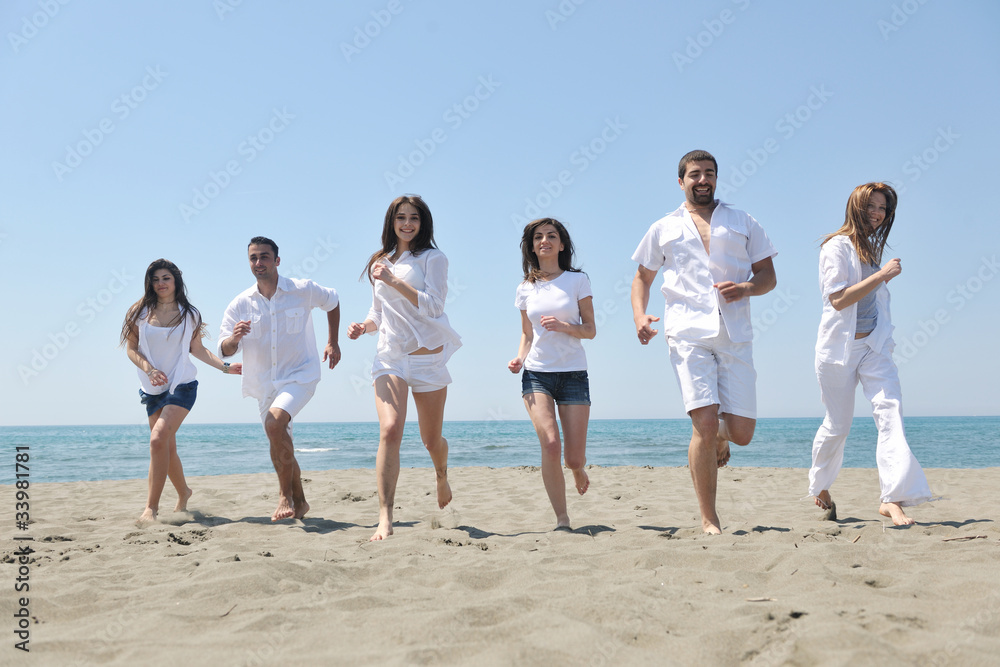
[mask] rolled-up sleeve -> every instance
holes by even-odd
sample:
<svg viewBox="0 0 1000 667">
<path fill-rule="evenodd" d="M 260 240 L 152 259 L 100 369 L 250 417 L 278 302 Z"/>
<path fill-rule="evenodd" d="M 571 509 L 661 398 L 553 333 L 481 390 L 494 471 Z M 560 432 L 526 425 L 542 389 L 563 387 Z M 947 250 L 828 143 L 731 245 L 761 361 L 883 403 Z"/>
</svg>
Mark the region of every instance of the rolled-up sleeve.
<svg viewBox="0 0 1000 667">
<path fill-rule="evenodd" d="M 853 249 L 850 245 L 850 239 L 835 237 L 822 246 L 820 256 L 821 291 L 824 299 L 850 286 L 848 273 L 849 265 L 848 251 Z"/>
<path fill-rule="evenodd" d="M 435 252 L 428 257 L 426 264 L 424 280 L 425 281 L 424 290 L 418 290 L 418 309 L 425 317 L 436 318 L 443 314 L 447 296 L 448 266 L 447 256 L 440 252 Z"/>
<path fill-rule="evenodd" d="M 324 311 L 328 312 L 336 308 L 339 304 L 339 298 L 335 289 L 322 286 L 313 281 L 309 281 L 308 285 L 309 305 L 310 308 L 319 308 Z"/>
<path fill-rule="evenodd" d="M 375 294 L 374 285 L 372 289 L 373 295 L 372 304 L 370 309 L 367 314 L 365 319 L 372 321 L 376 328 L 368 334 L 374 335 L 381 326 L 383 318 L 382 315 L 382 306 L 380 301 Z"/>
<path fill-rule="evenodd" d="M 223 342 L 232 335 L 235 325 L 238 321 L 237 315 L 238 309 L 237 300 L 233 300 L 226 309 L 222 319 L 217 346 L 217 353 L 220 358 L 224 358 L 232 356 L 241 351 L 242 347 L 242 339 L 238 342 L 236 351 L 231 355 L 224 355 L 222 348 Z"/>
</svg>

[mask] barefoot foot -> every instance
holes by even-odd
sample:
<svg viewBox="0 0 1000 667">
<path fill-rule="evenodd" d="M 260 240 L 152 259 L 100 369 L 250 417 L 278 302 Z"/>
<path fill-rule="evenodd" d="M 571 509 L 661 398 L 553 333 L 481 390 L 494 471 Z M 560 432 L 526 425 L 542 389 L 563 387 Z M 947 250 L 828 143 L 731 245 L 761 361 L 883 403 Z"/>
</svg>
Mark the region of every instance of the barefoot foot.
<svg viewBox="0 0 1000 667">
<path fill-rule="evenodd" d="M 193 493 L 193 489 L 187 488 L 185 493 L 183 497 L 179 497 L 177 503 L 175 507 L 174 512 L 182 512 L 186 511 L 187 507 L 187 503 Z"/>
<path fill-rule="evenodd" d="M 703 517 L 702 520 L 703 532 L 706 534 L 718 535 L 722 533 L 719 520 L 717 516 L 707 517 L 709 518 Z"/>
<path fill-rule="evenodd" d="M 728 440 L 721 436 L 718 436 L 717 445 L 717 466 L 720 468 L 725 467 L 730 459 L 731 454 Z"/>
<path fill-rule="evenodd" d="M 899 503 L 882 503 L 879 509 L 879 513 L 883 516 L 892 518 L 894 525 L 913 525 L 915 521 L 906 515 Z"/>
<path fill-rule="evenodd" d="M 815 498 L 815 503 L 820 509 L 824 510 L 821 515 L 821 520 L 837 521 L 837 515 L 836 504 L 832 499 L 828 490 L 822 490 Z"/>
<path fill-rule="evenodd" d="M 452 492 L 447 477 L 447 472 L 443 473 L 438 473 L 436 478 L 437 498 L 439 509 L 442 509 L 448 505 L 452 499 Z"/>
<path fill-rule="evenodd" d="M 571 523 L 567 513 L 561 516 L 557 516 L 557 525 L 555 530 L 571 530 Z"/>
<path fill-rule="evenodd" d="M 287 498 L 281 495 L 278 505 L 271 518 L 272 521 L 277 521 L 294 517 L 295 513 L 294 504 Z"/>
<path fill-rule="evenodd" d="M 380 520 L 380 521 L 375 533 L 369 538 L 369 541 L 380 541 L 385 539 L 389 536 L 393 534 L 392 524 L 391 520 Z"/>
<path fill-rule="evenodd" d="M 310 505 L 305 501 L 303 500 L 295 505 L 294 519 L 302 519 L 310 509 Z"/>
<path fill-rule="evenodd" d="M 575 485 L 578 492 L 581 495 L 585 494 L 589 487 L 589 477 L 584 469 L 582 468 L 578 470 L 571 470 L 574 476 Z"/>
<path fill-rule="evenodd" d="M 142 527 L 157 522 L 157 511 L 151 508 L 147 507 L 136 522 L 137 527 Z"/>
</svg>

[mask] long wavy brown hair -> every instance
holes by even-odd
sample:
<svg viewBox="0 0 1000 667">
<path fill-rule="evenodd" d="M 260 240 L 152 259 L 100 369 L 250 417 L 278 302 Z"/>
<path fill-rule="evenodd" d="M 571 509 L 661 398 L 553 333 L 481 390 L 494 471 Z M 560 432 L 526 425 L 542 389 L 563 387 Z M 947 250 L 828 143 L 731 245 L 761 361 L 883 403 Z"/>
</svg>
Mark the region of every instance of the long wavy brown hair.
<svg viewBox="0 0 1000 667">
<path fill-rule="evenodd" d="M 845 221 L 840 229 L 824 238 L 821 245 L 836 236 L 843 235 L 850 239 L 861 261 L 869 264 L 880 265 L 883 252 L 887 244 L 887 239 L 893 224 L 898 198 L 896 191 L 889 185 L 883 182 L 873 182 L 857 186 L 850 196 L 846 208 Z M 877 192 L 882 193 L 886 200 L 886 212 L 883 221 L 878 228 L 873 230 L 868 221 L 867 208 L 872 195 Z"/>
<path fill-rule="evenodd" d="M 433 235 L 433 219 L 428 206 L 420 196 L 411 194 L 398 197 L 390 204 L 385 216 L 381 239 L 382 245 L 381 249 L 372 254 L 361 277 L 367 276 L 370 282 L 374 283 L 371 273 L 375 263 L 382 258 L 393 254 L 397 247 L 398 241 L 394 226 L 394 220 L 401 206 L 405 204 L 410 204 L 416 209 L 420 218 L 420 229 L 410 245 L 409 250 L 414 257 L 431 248 L 437 248 Z"/>
<path fill-rule="evenodd" d="M 188 315 L 192 315 L 202 336 L 206 335 L 200 313 L 188 300 L 187 293 L 180 269 L 173 262 L 161 258 L 152 262 L 146 270 L 144 280 L 144 295 L 128 309 L 121 331 L 120 342 L 119 346 L 124 345 L 128 339 L 137 329 L 138 320 L 143 311 L 149 312 L 156 308 L 158 300 L 153 284 L 153 277 L 156 271 L 166 269 L 172 274 L 175 284 L 175 298 L 180 311 L 179 316 L 171 325 L 171 330 L 183 323 Z"/>
<path fill-rule="evenodd" d="M 545 225 L 550 225 L 554 227 L 559 235 L 564 249 L 558 253 L 558 263 L 560 270 L 580 273 L 580 269 L 572 266 L 574 252 L 574 247 L 566 227 L 558 220 L 551 218 L 541 218 L 528 223 L 524 229 L 520 245 L 522 253 L 522 268 L 524 275 L 524 280 L 534 284 L 542 275 L 538 259 L 533 249 L 533 240 L 536 230 Z"/>
</svg>

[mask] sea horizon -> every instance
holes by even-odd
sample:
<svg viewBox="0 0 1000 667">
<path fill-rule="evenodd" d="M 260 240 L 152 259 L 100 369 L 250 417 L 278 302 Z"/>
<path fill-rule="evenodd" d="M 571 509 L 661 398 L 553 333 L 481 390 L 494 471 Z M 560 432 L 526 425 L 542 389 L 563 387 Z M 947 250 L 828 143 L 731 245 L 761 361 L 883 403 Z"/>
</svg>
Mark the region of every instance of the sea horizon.
<svg viewBox="0 0 1000 667">
<path fill-rule="evenodd" d="M 146 423 L 111 425 L 41 426 L 0 427 L 0 443 L 6 447 L 29 447 L 32 483 L 146 478 L 148 471 L 148 427 Z M 588 464 L 600 466 L 686 466 L 691 422 L 685 418 L 665 419 L 591 419 L 587 447 Z M 202 476 L 273 472 L 267 440 L 259 422 L 237 423 L 185 423 L 177 433 L 178 451 L 187 476 Z M 979 468 L 1000 466 L 1000 450 L 992 446 L 1000 424 L 1000 417 L 908 417 L 905 430 L 914 455 L 924 468 Z M 529 420 L 445 421 L 444 436 L 449 440 L 449 467 L 499 467 L 538 466 L 540 462 L 539 443 Z M 302 470 L 374 468 L 378 442 L 378 422 L 302 422 L 292 425 L 296 455 Z M 759 419 L 753 442 L 747 447 L 732 446 L 731 467 L 809 468 L 811 461 L 811 443 L 822 418 L 768 418 Z M 877 433 L 871 416 L 856 418 L 845 448 L 844 468 L 874 468 Z M 401 466 L 420 468 L 432 466 L 414 422 L 405 429 L 401 450 Z M 0 484 L 13 483 L 13 468 L 0 478 Z"/>
</svg>

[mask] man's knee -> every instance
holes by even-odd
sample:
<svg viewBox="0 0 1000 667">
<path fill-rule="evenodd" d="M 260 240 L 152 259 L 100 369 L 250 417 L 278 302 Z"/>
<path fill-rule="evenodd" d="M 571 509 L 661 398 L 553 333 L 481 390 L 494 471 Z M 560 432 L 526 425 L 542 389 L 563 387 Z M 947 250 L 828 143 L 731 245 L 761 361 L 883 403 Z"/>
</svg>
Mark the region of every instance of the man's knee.
<svg viewBox="0 0 1000 667">
<path fill-rule="evenodd" d="M 692 410 L 689 414 L 694 430 L 703 437 L 715 437 L 718 432 L 718 405 L 711 405 Z"/>
<path fill-rule="evenodd" d="M 586 459 L 585 455 L 577 453 L 571 454 L 567 453 L 565 457 L 565 465 L 572 470 L 578 470 L 584 467 L 586 463 Z"/>
<path fill-rule="evenodd" d="M 268 412 L 264 420 L 264 430 L 270 440 L 274 440 L 283 438 L 287 436 L 288 428 L 290 421 L 290 416 L 283 411 L 275 409 Z"/>
</svg>

